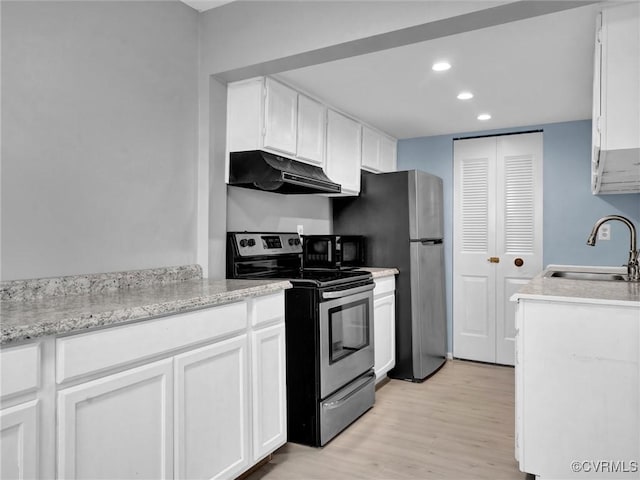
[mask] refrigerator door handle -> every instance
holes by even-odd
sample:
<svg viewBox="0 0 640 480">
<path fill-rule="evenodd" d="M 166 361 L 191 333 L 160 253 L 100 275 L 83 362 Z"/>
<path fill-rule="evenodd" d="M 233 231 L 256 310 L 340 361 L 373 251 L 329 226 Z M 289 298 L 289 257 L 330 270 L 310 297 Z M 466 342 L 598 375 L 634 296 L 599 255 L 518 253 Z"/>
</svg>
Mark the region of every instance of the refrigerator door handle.
<svg viewBox="0 0 640 480">
<path fill-rule="evenodd" d="M 443 243 L 441 242 L 443 241 L 439 239 L 436 239 L 432 240 L 421 240 L 420 243 L 422 243 L 424 245 L 435 245 Z"/>
</svg>

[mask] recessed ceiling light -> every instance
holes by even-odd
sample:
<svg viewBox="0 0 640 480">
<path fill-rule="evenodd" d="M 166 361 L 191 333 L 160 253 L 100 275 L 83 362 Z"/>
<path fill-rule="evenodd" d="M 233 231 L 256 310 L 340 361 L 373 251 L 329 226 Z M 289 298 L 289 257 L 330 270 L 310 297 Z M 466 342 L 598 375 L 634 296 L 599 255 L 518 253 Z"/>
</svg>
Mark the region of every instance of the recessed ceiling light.
<svg viewBox="0 0 640 480">
<path fill-rule="evenodd" d="M 451 66 L 448 62 L 444 61 L 441 62 L 433 63 L 432 68 L 434 71 L 445 71 L 451 68 Z"/>
<path fill-rule="evenodd" d="M 484 121 L 491 119 L 491 115 L 486 113 L 484 113 L 477 116 L 478 121 L 479 120 Z"/>
<path fill-rule="evenodd" d="M 459 93 L 457 96 L 458 99 L 463 100 L 468 100 L 474 97 L 474 96 L 471 92 L 466 91 Z"/>
</svg>

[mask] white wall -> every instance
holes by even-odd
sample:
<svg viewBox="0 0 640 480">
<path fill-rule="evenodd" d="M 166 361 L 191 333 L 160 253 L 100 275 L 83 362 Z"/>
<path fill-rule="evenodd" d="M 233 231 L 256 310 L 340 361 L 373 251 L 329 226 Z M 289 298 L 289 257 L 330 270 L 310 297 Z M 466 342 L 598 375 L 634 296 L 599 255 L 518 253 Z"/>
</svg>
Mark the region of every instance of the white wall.
<svg viewBox="0 0 640 480">
<path fill-rule="evenodd" d="M 182 3 L 162 1 L 118 2 L 2 2 L 2 240 L 1 244 L 2 280 L 133 269 L 192 263 L 196 261 L 196 215 L 198 64 L 197 12 Z"/>
<path fill-rule="evenodd" d="M 254 2 L 237 1 L 200 14 L 200 76 L 199 80 L 200 104 L 199 175 L 208 179 L 209 185 L 200 184 L 199 208 L 198 259 L 199 263 L 208 265 L 207 275 L 211 278 L 224 278 L 225 272 L 224 256 L 225 232 L 219 227 L 226 224 L 226 231 L 244 230 L 267 231 L 296 231 L 297 225 L 303 225 L 305 233 L 332 233 L 330 199 L 318 196 L 288 196 L 230 187 L 226 198 L 221 197 L 220 175 L 224 172 L 225 153 L 219 146 L 226 130 L 225 118 L 221 113 L 221 85 L 210 79 L 211 75 L 321 48 L 468 12 L 504 2 L 444 2 L 440 1 L 420 2 L 326 2 L 322 1 Z M 208 230 L 201 224 L 208 221 Z M 208 192 L 208 203 L 203 193 Z"/>
<path fill-rule="evenodd" d="M 298 225 L 302 225 L 306 234 L 323 234 L 332 233 L 332 214 L 330 202 L 328 198 L 316 195 L 285 195 L 237 187 L 227 187 L 227 231 L 296 232 Z"/>
</svg>

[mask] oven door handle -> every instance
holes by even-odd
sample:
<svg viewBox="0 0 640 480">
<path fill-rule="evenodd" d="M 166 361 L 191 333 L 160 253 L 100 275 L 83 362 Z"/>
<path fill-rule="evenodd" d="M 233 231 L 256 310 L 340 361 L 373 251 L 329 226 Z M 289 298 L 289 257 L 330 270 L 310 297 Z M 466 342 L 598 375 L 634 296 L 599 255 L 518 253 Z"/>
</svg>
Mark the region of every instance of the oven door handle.
<svg viewBox="0 0 640 480">
<path fill-rule="evenodd" d="M 341 298 L 359 293 L 368 291 L 374 289 L 375 285 L 376 284 L 372 284 L 356 287 L 350 289 L 334 291 L 326 292 L 322 292 L 322 299 L 332 299 Z"/>
<path fill-rule="evenodd" d="M 350 398 L 361 390 L 369 384 L 371 380 L 375 378 L 375 374 L 373 371 L 362 377 L 359 384 L 352 390 L 342 397 L 336 400 L 329 402 L 322 403 L 322 407 L 326 410 L 331 410 L 339 407 Z"/>
</svg>

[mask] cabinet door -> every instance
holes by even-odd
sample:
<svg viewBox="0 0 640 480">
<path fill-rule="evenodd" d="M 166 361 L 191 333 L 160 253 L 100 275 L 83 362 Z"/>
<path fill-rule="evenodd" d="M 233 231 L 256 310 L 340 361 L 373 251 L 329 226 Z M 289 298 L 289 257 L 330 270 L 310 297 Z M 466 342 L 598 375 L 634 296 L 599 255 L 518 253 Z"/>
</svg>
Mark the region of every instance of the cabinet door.
<svg viewBox="0 0 640 480">
<path fill-rule="evenodd" d="M 37 421 L 38 417 L 38 401 L 34 400 L 23 404 L 0 411 L 0 479 L 31 479 L 39 478 L 38 437 Z"/>
<path fill-rule="evenodd" d="M 374 350 L 375 354 L 374 367 L 377 382 L 383 379 L 388 371 L 395 366 L 395 294 L 388 294 L 375 299 L 374 302 Z"/>
<path fill-rule="evenodd" d="M 233 478 L 248 466 L 249 449 L 247 335 L 243 335 L 176 356 L 175 361 L 176 394 L 175 417 L 175 440 L 176 478 Z"/>
<path fill-rule="evenodd" d="M 253 393 L 253 460 L 256 462 L 286 442 L 286 386 L 285 327 L 283 323 L 255 331 L 252 335 L 252 345 L 253 359 L 252 363 Z"/>
<path fill-rule="evenodd" d="M 266 83 L 264 147 L 295 155 L 296 151 L 297 107 L 297 99 L 298 95 L 296 91 L 279 83 L 267 78 Z"/>
<path fill-rule="evenodd" d="M 362 168 L 374 172 L 380 172 L 380 144 L 381 136 L 373 130 L 363 125 L 362 130 L 362 152 L 361 156 L 362 160 Z"/>
<path fill-rule="evenodd" d="M 327 150 L 326 167 L 327 175 L 335 182 L 342 186 L 343 193 L 350 194 L 358 194 L 360 190 L 361 144 L 361 125 L 353 120 L 329 109 L 327 128 Z"/>
<path fill-rule="evenodd" d="M 80 478 L 103 479 L 126 478 L 149 478 L 160 479 L 173 477 L 172 426 L 172 362 L 170 358 L 62 390 L 58 394 L 58 477 L 67 479 Z"/>
<path fill-rule="evenodd" d="M 601 68 L 602 76 L 600 85 L 602 90 L 601 106 L 603 119 L 602 142 L 603 149 L 613 150 L 622 149 L 640 149 L 640 90 L 638 86 L 640 81 L 640 6 L 636 1 L 631 3 L 603 9 L 602 16 L 602 30 L 601 34 L 602 48 Z"/>
<path fill-rule="evenodd" d="M 324 166 L 324 154 L 326 134 L 326 108 L 321 104 L 303 95 L 298 95 L 298 112 L 297 135 L 297 156 L 300 160 L 320 166 Z"/>
<path fill-rule="evenodd" d="M 379 168 L 381 172 L 391 172 L 396 171 L 397 155 L 397 142 L 395 139 L 382 135 L 380 141 L 380 155 Z"/>
</svg>

